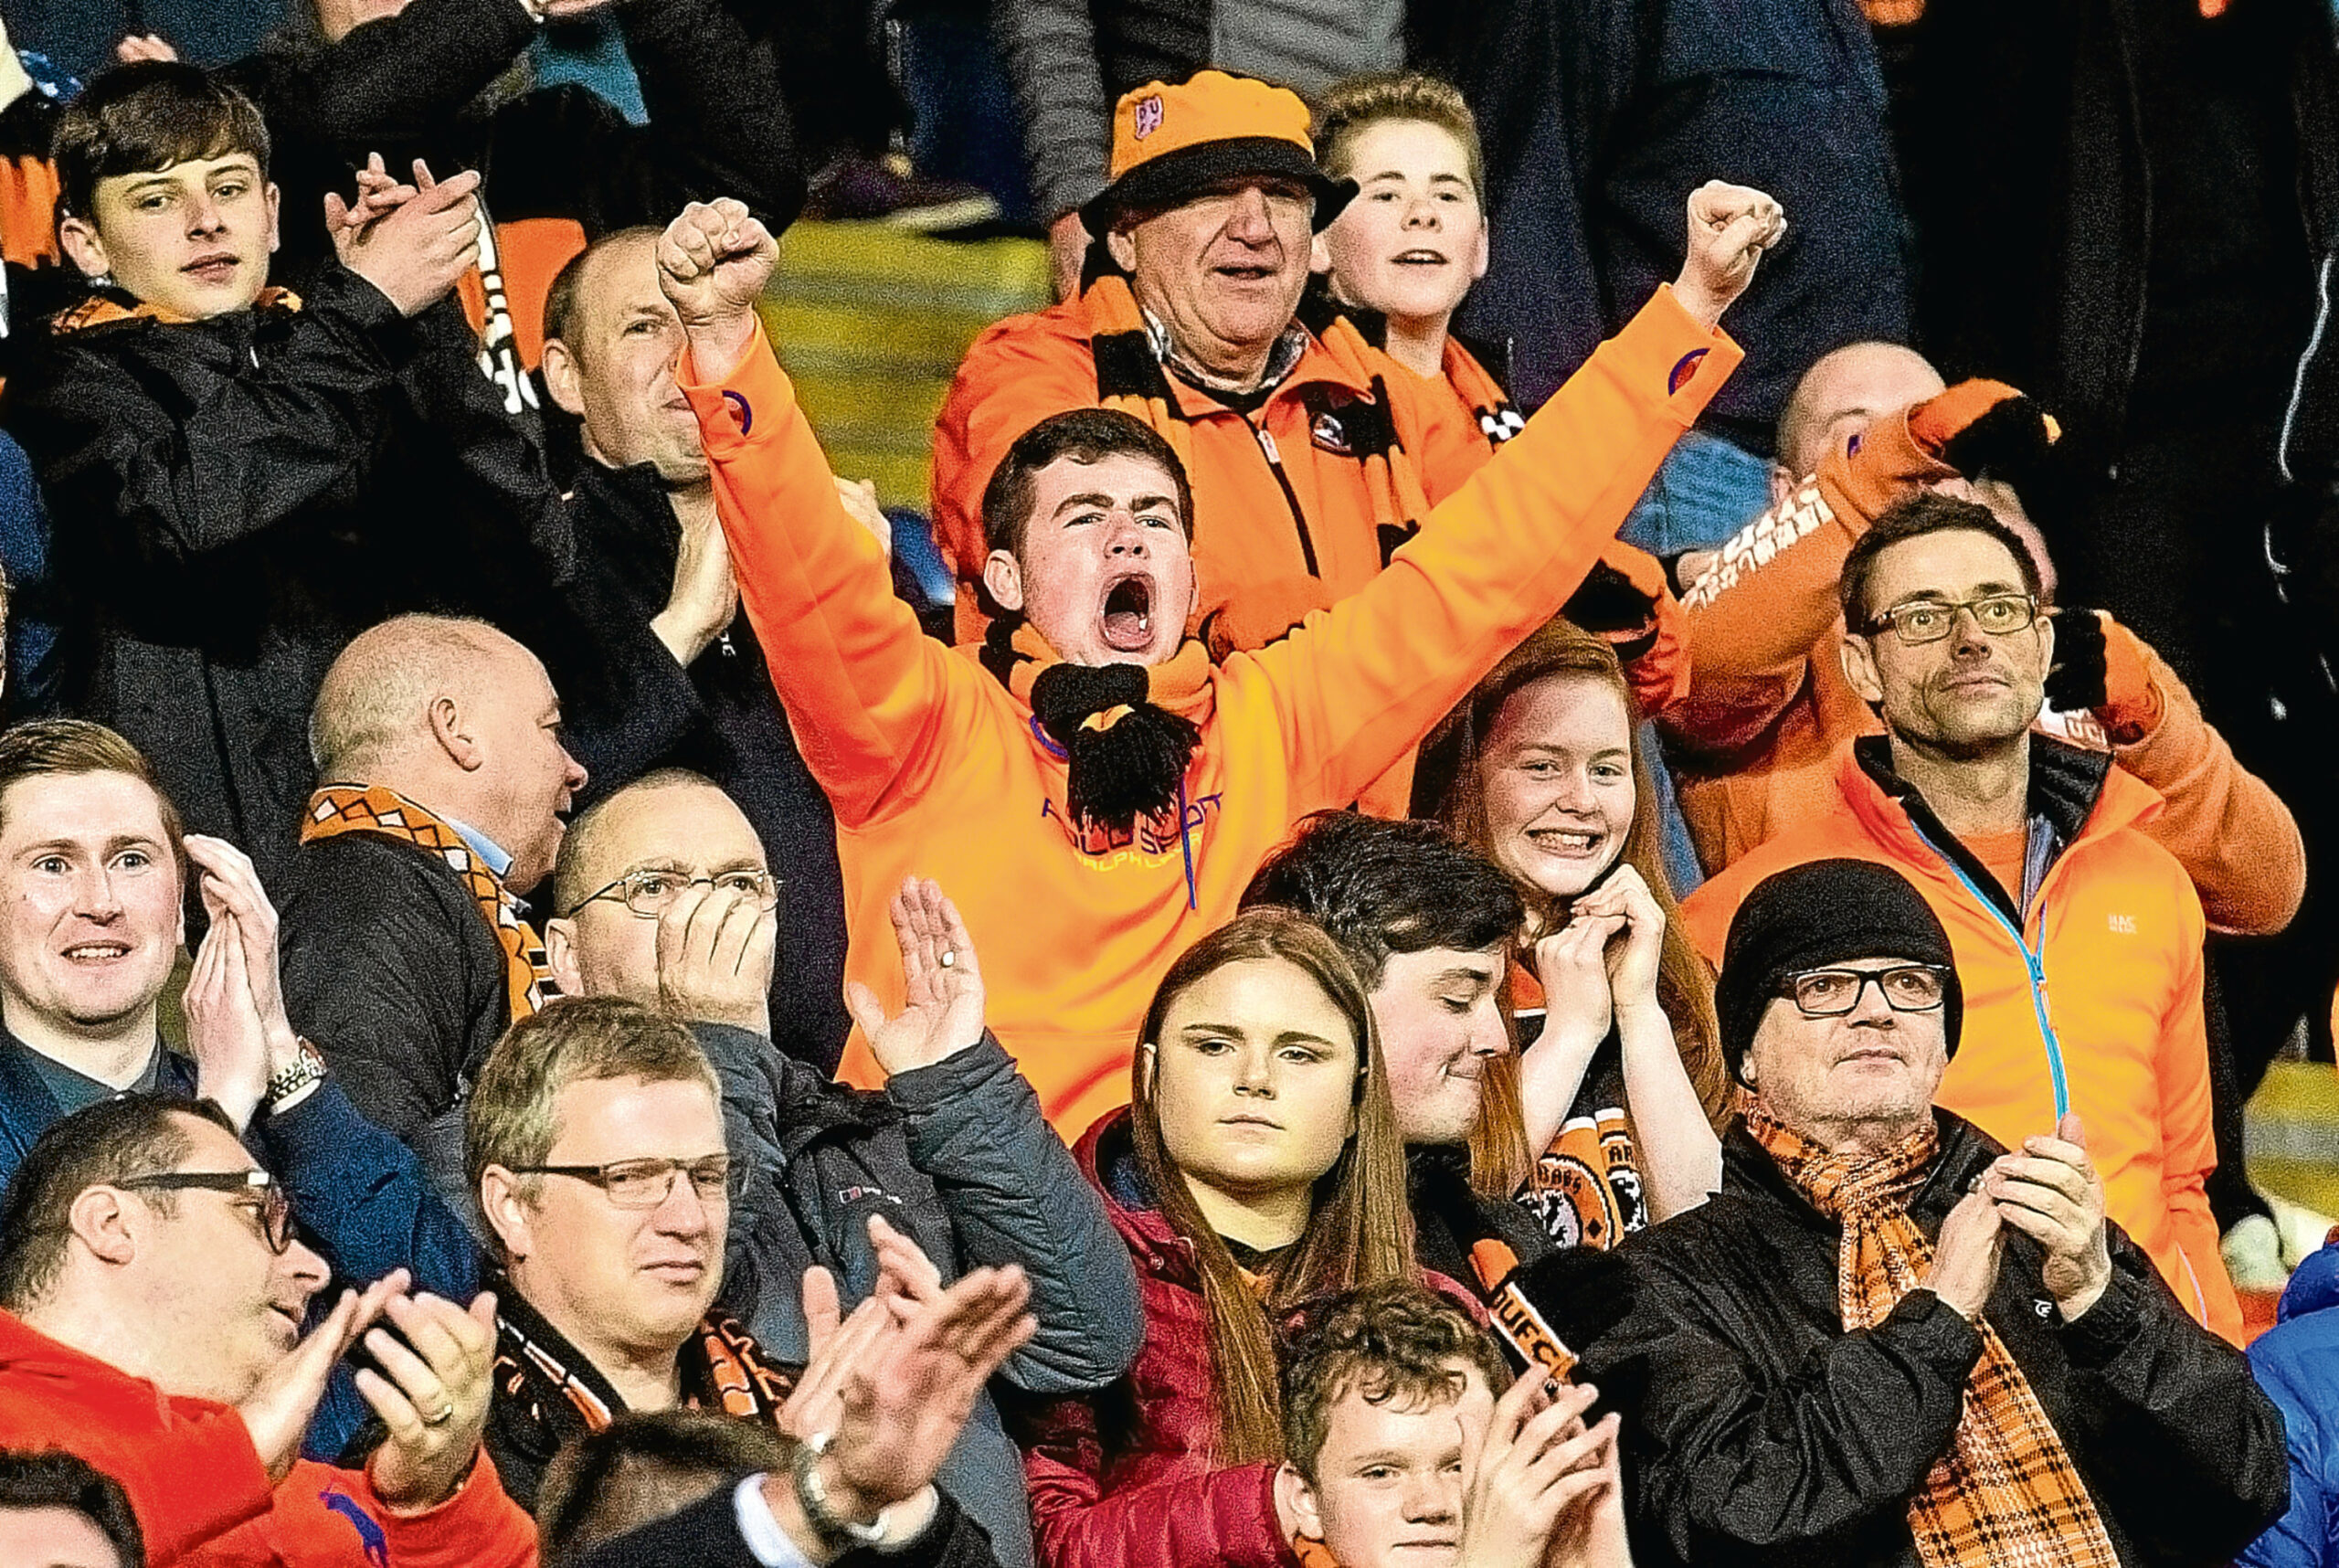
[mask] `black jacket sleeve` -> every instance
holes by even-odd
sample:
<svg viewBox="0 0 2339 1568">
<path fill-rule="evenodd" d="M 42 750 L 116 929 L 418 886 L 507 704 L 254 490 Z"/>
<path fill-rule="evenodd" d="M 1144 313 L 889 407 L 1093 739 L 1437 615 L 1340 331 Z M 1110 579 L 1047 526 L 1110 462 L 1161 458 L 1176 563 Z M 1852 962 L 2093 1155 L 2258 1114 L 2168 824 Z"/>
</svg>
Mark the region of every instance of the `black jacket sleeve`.
<svg viewBox="0 0 2339 1568">
<path fill-rule="evenodd" d="M 2104 1294 L 2090 1310 L 2058 1331 L 2069 1360 L 2069 1415 L 2080 1430 L 2071 1446 L 2090 1456 L 2090 1483 L 2109 1492 L 2108 1507 L 2154 1562 L 2228 1562 L 2281 1514 L 2287 1504 L 2290 1478 L 2282 1415 L 2256 1384 L 2243 1354 L 2186 1317 L 2141 1253 L 2121 1236 L 2114 1243 L 2115 1272 Z"/>
<path fill-rule="evenodd" d="M 268 49 L 227 68 L 223 74 L 259 103 L 276 137 L 313 143 L 355 145 L 376 140 L 402 141 L 458 113 L 509 66 L 534 37 L 536 26 L 519 0 L 416 0 L 396 14 L 355 27 L 336 42 L 312 48 Z"/>
<path fill-rule="evenodd" d="M 108 552 L 115 569 L 144 575 L 174 573 L 206 555 L 264 535 L 328 493 L 362 482 L 397 397 L 396 372 L 411 347 L 405 323 L 386 296 L 355 275 L 334 268 L 257 360 L 246 354 L 199 353 L 191 339 L 175 343 L 164 334 L 205 332 L 209 323 L 180 326 L 135 323 L 94 330 L 91 341 L 61 340 L 25 396 L 12 401 L 11 428 L 35 461 L 56 515 L 103 529 L 118 545 Z"/>
<path fill-rule="evenodd" d="M 1679 1562 L 1761 1553 L 1792 1561 L 1806 1542 L 1904 1516 L 1908 1499 L 1951 1443 L 1963 1408 L 1964 1385 L 1981 1352 L 1981 1338 L 1956 1312 L 1926 1290 L 1912 1292 L 1876 1328 L 1841 1334 L 1810 1353 L 1792 1377 L 1774 1388 L 1764 1389 L 1717 1326 L 1699 1323 L 1690 1293 L 1676 1285 L 1641 1287 L 1636 1319 L 1587 1358 L 1583 1374 L 1612 1394 L 1630 1385 L 1626 1452 L 1638 1478 L 1633 1504 L 1636 1526 L 1665 1538 Z"/>
<path fill-rule="evenodd" d="M 466 1194 L 459 1097 L 474 1038 L 502 1018 L 502 966 L 488 969 L 462 923 L 484 926 L 466 893 L 450 879 L 437 878 L 420 854 L 394 846 L 343 841 L 307 847 L 280 927 L 282 985 L 287 1012 L 295 1029 L 326 1054 L 335 1078 L 361 1116 L 413 1149 L 450 1207 L 468 1221 L 475 1207 Z"/>
<path fill-rule="evenodd" d="M 1001 1374 L 1021 1388 L 1044 1394 L 1103 1388 L 1127 1370 L 1140 1346 L 1144 1322 L 1131 1256 L 1064 1143 L 1044 1120 L 1035 1094 L 998 1042 L 987 1033 L 979 1043 L 934 1065 L 894 1075 L 885 1094 L 903 1112 L 911 1161 L 932 1181 L 957 1234 L 968 1267 L 1021 1265 L 1030 1280 L 1038 1328 L 1032 1340 L 1007 1360 Z"/>
<path fill-rule="evenodd" d="M 582 1560 L 582 1568 L 760 1568 L 739 1527 L 735 1482 L 725 1482 L 704 1499 L 677 1512 L 601 1545 Z M 998 1568 L 987 1534 L 945 1494 L 940 1495 L 937 1515 L 922 1535 L 897 1549 L 882 1552 L 860 1548 L 836 1559 L 831 1568 Z"/>
</svg>

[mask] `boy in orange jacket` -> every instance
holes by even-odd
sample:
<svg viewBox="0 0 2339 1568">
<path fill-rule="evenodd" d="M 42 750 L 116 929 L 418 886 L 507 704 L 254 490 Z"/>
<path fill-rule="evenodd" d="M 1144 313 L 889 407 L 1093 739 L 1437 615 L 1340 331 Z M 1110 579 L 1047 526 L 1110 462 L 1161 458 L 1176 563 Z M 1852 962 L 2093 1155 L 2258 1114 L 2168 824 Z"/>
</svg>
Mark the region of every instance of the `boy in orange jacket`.
<svg viewBox="0 0 2339 1568">
<path fill-rule="evenodd" d="M 835 804 L 850 919 L 849 984 L 898 1005 L 885 900 L 912 869 L 949 891 L 983 950 L 996 1029 L 1059 1130 L 1077 1130 L 1124 1099 L 1134 1034 L 1155 981 L 1185 946 L 1231 916 L 1257 862 L 1304 814 L 1347 801 L 1404 755 L 1501 654 L 1561 608 L 1671 446 L 1741 355 L 1715 325 L 1784 222 L 1761 193 L 1713 184 L 1691 196 L 1691 251 L 1683 272 L 1364 588 L 1268 648 L 1214 665 L 1184 629 L 1198 591 L 1189 537 L 1193 513 L 1182 466 L 1164 440 L 1131 416 L 1091 408 L 1046 418 L 1018 440 L 987 486 L 985 586 L 1006 611 L 976 658 L 940 648 L 894 599 L 876 543 L 838 507 L 833 480 L 752 313 L 777 248 L 736 202 L 689 207 L 660 243 L 661 276 L 690 344 L 682 384 L 699 416 L 741 593 L 810 766 Z M 873 1082 L 868 1047 L 856 1031 L 841 1075 Z"/>
</svg>

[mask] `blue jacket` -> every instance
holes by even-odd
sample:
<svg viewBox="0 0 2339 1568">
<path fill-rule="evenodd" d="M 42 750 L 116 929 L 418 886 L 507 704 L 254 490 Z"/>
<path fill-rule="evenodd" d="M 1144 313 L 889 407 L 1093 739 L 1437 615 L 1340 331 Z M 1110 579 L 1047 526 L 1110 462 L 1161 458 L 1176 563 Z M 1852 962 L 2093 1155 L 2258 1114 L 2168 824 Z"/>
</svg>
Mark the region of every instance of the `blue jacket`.
<svg viewBox="0 0 2339 1568">
<path fill-rule="evenodd" d="M 467 1303 L 476 1290 L 480 1266 L 469 1233 L 424 1181 L 419 1163 L 404 1144 L 360 1116 L 331 1077 L 280 1118 L 257 1114 L 245 1138 L 256 1159 L 284 1184 L 303 1238 L 333 1266 L 335 1278 L 315 1299 L 320 1310 L 329 1309 L 344 1284 L 363 1286 L 402 1266 L 412 1270 L 416 1288 Z M 0 1029 L 0 1184 L 10 1179 L 44 1130 L 62 1118 L 62 1109 L 12 1037 Z M 312 1422 L 306 1452 L 331 1460 L 371 1414 L 342 1367 Z M 189 1099 L 196 1095 L 196 1072 L 192 1061 L 166 1048 L 158 1082 L 159 1092 Z"/>
<path fill-rule="evenodd" d="M 2238 1558 L 2246 1568 L 2339 1568 L 2339 1239 L 2335 1239 L 2301 1265 L 2281 1298 L 2277 1325 L 2250 1346 L 2248 1357 L 2260 1387 L 2281 1409 L 2286 1425 L 2291 1481 L 2290 1501 L 2284 1514 Z"/>
</svg>

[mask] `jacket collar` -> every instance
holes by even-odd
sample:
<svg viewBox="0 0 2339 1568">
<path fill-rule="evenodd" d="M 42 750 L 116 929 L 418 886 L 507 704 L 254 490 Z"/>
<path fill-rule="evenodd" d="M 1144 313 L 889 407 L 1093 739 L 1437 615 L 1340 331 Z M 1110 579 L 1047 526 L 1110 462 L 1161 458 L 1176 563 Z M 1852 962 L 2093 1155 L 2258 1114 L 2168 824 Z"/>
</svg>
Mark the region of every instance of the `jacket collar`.
<svg viewBox="0 0 2339 1568">
<path fill-rule="evenodd" d="M 2029 736 L 2028 813 L 2032 848 L 2025 882 L 2035 886 L 2048 867 L 2076 844 L 2147 821 L 2162 809 L 2161 797 L 2148 786 L 2115 767 L 2110 755 L 2081 748 L 2034 732 Z M 2012 897 L 1964 844 L 1950 833 L 1919 792 L 1891 768 L 1889 737 L 1867 735 L 1853 741 L 1838 757 L 1838 785 L 1847 807 L 1869 838 L 1890 850 L 1900 863 L 1927 864 L 1945 857 L 2011 918 L 2020 919 Z"/>
<path fill-rule="evenodd" d="M 65 1114 L 37 1069 L 25 1058 L 29 1048 L 0 1024 L 0 1134 L 20 1160 L 47 1129 Z M 164 1046 L 156 1088 L 166 1096 L 191 1099 L 196 1097 L 194 1063 Z"/>
<path fill-rule="evenodd" d="M 1097 1121 L 1074 1148 L 1075 1161 L 1100 1195 L 1108 1218 L 1129 1249 L 1141 1276 L 1155 1277 L 1195 1291 L 1201 1290 L 1201 1280 L 1191 1242 L 1176 1232 L 1159 1210 L 1157 1199 L 1135 1155 L 1129 1127 L 1129 1111 L 1126 1107 Z"/>
</svg>

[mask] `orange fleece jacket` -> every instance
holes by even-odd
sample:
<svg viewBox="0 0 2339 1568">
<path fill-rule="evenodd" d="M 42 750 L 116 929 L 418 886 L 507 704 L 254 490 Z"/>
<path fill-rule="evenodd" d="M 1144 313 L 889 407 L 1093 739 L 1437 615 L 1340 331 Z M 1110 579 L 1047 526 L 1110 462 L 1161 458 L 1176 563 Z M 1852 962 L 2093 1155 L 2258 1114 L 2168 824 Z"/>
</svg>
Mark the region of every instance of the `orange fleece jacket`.
<svg viewBox="0 0 2339 1568">
<path fill-rule="evenodd" d="M 1689 673 L 1686 699 L 1660 715 L 1683 815 L 1702 863 L 1717 872 L 1821 807 L 1835 787 L 1834 756 L 1849 738 L 1883 730 L 1842 675 L 1837 583 L 1850 546 L 1884 508 L 1923 485 L 1956 475 L 1911 439 L 1906 412 L 1874 419 L 1854 452 L 1832 451 L 1795 494 L 1735 535 L 1685 597 Z M 2269 786 L 2241 766 L 2174 672 L 2139 641 L 2164 715 L 2156 728 L 2133 744 L 2114 745 L 2089 715 L 2043 714 L 2041 730 L 2095 750 L 2110 750 L 2121 767 L 2162 795 L 2166 808 L 2141 827 L 2191 874 L 2209 924 L 2223 931 L 2266 936 L 2287 927 L 2304 896 L 2304 846 L 2291 811 Z"/>
<path fill-rule="evenodd" d="M 1682 907 L 1698 948 L 1719 966 L 1731 919 L 1749 890 L 1776 871 L 1816 859 L 1847 856 L 1890 865 L 1915 885 L 1948 930 L 1965 1000 L 1962 1040 L 1935 1098 L 2009 1148 L 2056 1127 L 2053 1077 L 2059 1065 L 2105 1187 L 2107 1212 L 2150 1255 L 2188 1313 L 2238 1344 L 2242 1324 L 2203 1186 L 2215 1163 L 2202 990 L 2204 919 L 2189 877 L 2167 853 L 2139 831 L 2162 807 L 2156 793 L 2116 767 L 2107 768 L 2101 792 L 2078 838 L 2051 863 L 2024 914 L 2020 947 L 2006 921 L 1920 832 L 1905 807 L 1885 792 L 1847 746 L 1833 761 L 1832 788 L 1795 822 L 1701 887 Z"/>
<path fill-rule="evenodd" d="M 63 1448 L 122 1483 L 139 1521 L 153 1568 L 532 1568 L 538 1559 L 534 1524 L 503 1490 L 484 1453 L 454 1497 L 421 1515 L 396 1514 L 374 1494 L 367 1473 L 298 1460 L 282 1481 L 271 1484 L 241 1416 L 231 1407 L 201 1398 L 167 1396 L 154 1385 L 39 1333 L 16 1316 L 0 1311 L 0 1446 L 15 1449 Z"/>
<path fill-rule="evenodd" d="M 1029 710 L 968 655 L 933 642 L 893 594 L 882 549 L 839 505 L 828 465 L 765 341 L 720 383 L 683 382 L 700 419 L 739 588 L 806 759 L 835 807 L 851 938 L 847 974 L 897 1008 L 904 987 L 886 904 L 907 874 L 934 877 L 959 906 L 982 958 L 992 1023 L 1060 1131 L 1077 1132 L 1126 1098 L 1134 1036 L 1157 981 L 1181 950 L 1231 916 L 1254 868 L 1306 813 L 1347 802 L 1404 755 L 1508 649 L 1564 603 L 1669 450 L 1741 357 L 1734 343 L 1694 322 L 1664 290 L 1531 420 L 1529 429 L 1440 507 L 1392 567 L 1280 641 L 1218 665 L 1185 711 L 1203 735 L 1184 782 L 1185 807 L 1115 841 L 1066 825 L 1064 765 L 1041 738 Z M 883 1079 L 857 1030 L 840 1075 L 864 1086 Z"/>
</svg>

